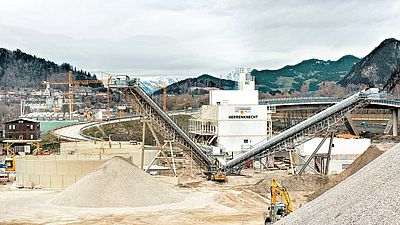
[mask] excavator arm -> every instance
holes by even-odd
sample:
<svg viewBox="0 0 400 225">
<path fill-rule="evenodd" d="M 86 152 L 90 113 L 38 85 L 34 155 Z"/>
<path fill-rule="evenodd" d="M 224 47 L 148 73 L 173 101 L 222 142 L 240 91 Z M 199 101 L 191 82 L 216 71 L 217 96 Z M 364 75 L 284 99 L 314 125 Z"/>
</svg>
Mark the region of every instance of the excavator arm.
<svg viewBox="0 0 400 225">
<path fill-rule="evenodd" d="M 286 188 L 281 185 L 275 178 L 272 178 L 270 190 L 271 194 L 271 204 L 268 208 L 268 211 L 264 213 L 264 223 L 265 225 L 274 223 L 275 222 L 290 213 L 294 211 L 293 206 L 290 195 Z M 277 198 L 280 198 L 280 202 L 277 202 Z"/>
<path fill-rule="evenodd" d="M 289 193 L 286 189 L 286 188 L 281 185 L 275 178 L 273 178 L 271 184 L 271 204 L 272 204 L 276 205 L 277 201 L 277 197 L 280 197 L 283 204 L 285 204 L 288 212 L 289 213 L 293 212 L 293 205 L 291 199 L 291 197 Z"/>
</svg>

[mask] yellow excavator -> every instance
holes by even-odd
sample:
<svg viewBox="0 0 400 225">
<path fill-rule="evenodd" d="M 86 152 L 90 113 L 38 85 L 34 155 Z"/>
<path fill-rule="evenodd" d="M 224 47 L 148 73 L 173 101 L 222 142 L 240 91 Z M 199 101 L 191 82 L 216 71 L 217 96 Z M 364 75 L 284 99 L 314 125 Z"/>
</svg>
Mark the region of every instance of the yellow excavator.
<svg viewBox="0 0 400 225">
<path fill-rule="evenodd" d="M 207 175 L 207 180 L 209 180 L 219 182 L 226 182 L 227 179 L 226 174 L 226 173 L 219 169 L 215 169 L 217 170 L 213 170 L 211 171 L 205 172 L 206 177 Z"/>
<path fill-rule="evenodd" d="M 275 178 L 272 178 L 271 187 L 270 186 L 271 196 L 271 204 L 268 208 L 268 211 L 264 213 L 264 221 L 265 225 L 274 223 L 290 213 L 294 211 L 293 206 L 290 195 L 286 188 L 281 185 Z M 280 202 L 277 202 L 277 198 L 280 198 Z"/>
<path fill-rule="evenodd" d="M 8 172 L 14 172 L 16 169 L 16 161 L 18 157 L 18 156 L 9 157 L 7 156 L 4 161 L 5 161 L 5 171 Z"/>
</svg>

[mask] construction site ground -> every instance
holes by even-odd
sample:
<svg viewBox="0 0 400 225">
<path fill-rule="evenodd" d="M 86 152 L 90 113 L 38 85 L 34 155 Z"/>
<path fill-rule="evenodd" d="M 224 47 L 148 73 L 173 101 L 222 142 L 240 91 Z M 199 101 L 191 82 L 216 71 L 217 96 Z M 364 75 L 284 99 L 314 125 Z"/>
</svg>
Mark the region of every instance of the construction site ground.
<svg viewBox="0 0 400 225">
<path fill-rule="evenodd" d="M 246 176 L 239 176 L 229 177 L 227 183 L 218 183 L 207 181 L 202 177 L 186 179 L 182 177 L 181 185 L 176 189 L 186 194 L 185 201 L 177 203 L 144 207 L 126 208 L 84 208 L 55 206 L 48 202 L 61 190 L 15 189 L 9 184 L 0 186 L 0 201 L 4 207 L 0 209 L 1 216 L 0 220 L 1 224 L 49 224 L 53 223 L 76 224 L 262 224 L 263 218 L 263 213 L 266 209 L 267 200 L 264 194 L 254 189 L 255 184 L 266 177 L 285 176 L 286 171 L 278 171 L 259 173 L 252 171 L 245 171 Z M 307 192 L 293 192 L 294 196 L 300 203 L 307 198 L 301 197 Z"/>
<path fill-rule="evenodd" d="M 317 190 L 322 188 L 329 183 L 330 178 L 317 175 L 307 175 L 300 177 L 292 177 L 284 170 L 267 171 L 259 172 L 251 170 L 245 170 L 241 173 L 245 176 L 228 176 L 228 183 L 219 183 L 208 181 L 201 177 L 194 177 L 186 176 L 180 177 L 180 185 L 175 188 L 186 195 L 185 200 L 177 203 L 142 207 L 122 208 L 85 208 L 56 206 L 49 203 L 61 190 L 21 189 L 12 188 L 12 184 L 0 185 L 0 201 L 2 205 L 0 212 L 2 216 L 0 220 L 0 224 L 123 224 L 225 224 L 263 224 L 263 214 L 270 202 L 269 195 L 269 183 L 272 177 L 283 180 L 283 185 L 287 185 L 293 200 L 295 209 L 306 203 L 310 195 Z M 378 149 L 384 151 L 394 144 L 377 144 Z"/>
</svg>

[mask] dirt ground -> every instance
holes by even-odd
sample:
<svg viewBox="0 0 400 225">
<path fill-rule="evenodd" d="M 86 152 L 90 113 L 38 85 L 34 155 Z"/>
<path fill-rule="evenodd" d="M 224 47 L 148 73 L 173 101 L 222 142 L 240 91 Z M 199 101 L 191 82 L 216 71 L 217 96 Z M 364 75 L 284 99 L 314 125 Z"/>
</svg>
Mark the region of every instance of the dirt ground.
<svg viewBox="0 0 400 225">
<path fill-rule="evenodd" d="M 64 207 L 52 205 L 49 202 L 60 190 L 43 190 L 13 189 L 10 184 L 0 187 L 0 201 L 4 207 L 0 208 L 0 214 L 5 216 L 0 217 L 0 224 L 133 224 L 137 225 L 148 224 L 161 224 L 165 225 L 174 224 L 216 224 L 220 225 L 243 224 L 263 224 L 263 214 L 269 203 L 269 188 L 262 180 L 269 180 L 273 177 L 285 178 L 289 177 L 286 171 L 273 171 L 260 173 L 251 170 L 242 172 L 246 176 L 236 176 L 228 177 L 228 183 L 218 183 L 207 181 L 203 178 L 181 178 L 181 184 L 176 188 L 187 195 L 183 202 L 173 204 L 131 208 L 86 208 Z M 290 191 L 296 208 L 305 202 L 311 192 L 308 187 Z"/>
<path fill-rule="evenodd" d="M 40 190 L 18 189 L 13 188 L 11 184 L 0 185 L 0 203 L 4 206 L 0 208 L 0 224 L 132 224 L 136 225 L 151 224 L 169 225 L 176 224 L 201 224 L 233 225 L 238 224 L 263 224 L 263 215 L 270 201 L 269 190 L 271 178 L 276 178 L 281 181 L 282 185 L 286 186 L 291 194 L 295 209 L 304 205 L 315 190 L 326 188 L 332 178 L 318 175 L 308 175 L 300 177 L 293 177 L 287 174 L 287 171 L 265 171 L 261 173 L 253 170 L 245 170 L 241 173 L 245 176 L 236 176 L 228 177 L 228 182 L 222 184 L 208 181 L 200 177 L 180 177 L 180 185 L 174 187 L 186 195 L 185 201 L 172 204 L 131 208 L 86 208 L 64 207 L 52 205 L 49 202 L 60 190 Z M 370 156 L 366 162 L 361 162 L 364 164 L 395 144 L 378 144 L 365 154 Z"/>
<path fill-rule="evenodd" d="M 266 208 L 266 199 L 249 188 L 261 179 L 263 175 L 259 174 L 254 177 L 230 177 L 228 183 L 222 184 L 212 182 L 201 179 L 184 183 L 181 187 L 177 187 L 182 193 L 186 193 L 187 197 L 183 202 L 173 204 L 152 206 L 148 207 L 126 208 L 80 208 L 55 206 L 48 203 L 59 191 L 55 190 L 31 190 L 25 189 L 17 190 L 12 188 L 10 184 L 1 186 L 0 193 L 0 201 L 4 207 L 0 209 L 1 216 L 0 221 L 1 224 L 262 224 L 263 220 L 263 212 Z"/>
</svg>

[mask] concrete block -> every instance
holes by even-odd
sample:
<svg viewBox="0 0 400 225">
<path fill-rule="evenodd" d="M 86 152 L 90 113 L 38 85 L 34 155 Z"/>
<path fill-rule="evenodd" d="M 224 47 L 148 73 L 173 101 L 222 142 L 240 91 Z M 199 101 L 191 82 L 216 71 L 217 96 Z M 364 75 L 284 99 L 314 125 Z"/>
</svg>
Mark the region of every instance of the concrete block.
<svg viewBox="0 0 400 225">
<path fill-rule="evenodd" d="M 31 182 L 31 175 L 30 174 L 26 174 L 23 176 L 23 180 L 22 184 L 24 187 L 26 183 Z"/>
<path fill-rule="evenodd" d="M 27 173 L 26 170 L 26 160 L 24 159 L 18 159 L 17 162 L 16 172 L 19 173 Z"/>
<path fill-rule="evenodd" d="M 38 175 L 44 175 L 45 173 L 45 161 L 43 160 L 35 160 L 34 167 L 35 165 L 34 171 L 35 169 L 35 174 Z"/>
<path fill-rule="evenodd" d="M 61 175 L 52 175 L 50 178 L 51 187 L 54 188 L 62 188 L 63 184 L 63 179 Z"/>
<path fill-rule="evenodd" d="M 30 178 L 31 177 L 30 181 L 32 182 L 33 186 L 40 184 L 40 176 L 36 174 L 31 174 Z"/>
<path fill-rule="evenodd" d="M 57 167 L 57 175 L 69 175 L 69 162 L 66 160 L 59 160 L 61 161 L 56 161 Z"/>
<path fill-rule="evenodd" d="M 62 187 L 63 189 L 67 188 L 76 182 L 76 177 L 71 175 L 64 175 L 66 176 L 62 176 L 63 180 L 63 187 Z"/>
<path fill-rule="evenodd" d="M 23 180 L 24 175 L 22 173 L 18 173 L 16 176 L 16 182 L 17 186 L 19 186 L 23 185 L 24 179 Z"/>
<path fill-rule="evenodd" d="M 69 166 L 69 175 L 78 175 L 82 173 L 82 161 L 76 160 L 71 160 L 68 162 Z"/>
<path fill-rule="evenodd" d="M 46 160 L 44 163 L 44 169 L 45 175 L 56 175 L 57 173 L 57 165 L 56 161 L 52 160 L 50 161 Z"/>
<path fill-rule="evenodd" d="M 33 160 L 26 160 L 26 170 L 27 174 L 33 174 L 35 173 L 34 168 L 35 170 L 35 161 Z"/>
<path fill-rule="evenodd" d="M 106 161 L 101 160 L 103 161 L 94 161 L 94 163 L 95 169 L 104 163 Z"/>
<path fill-rule="evenodd" d="M 34 184 L 30 181 L 27 182 L 22 185 L 26 188 L 30 188 L 31 190 L 34 186 Z"/>
<path fill-rule="evenodd" d="M 93 171 L 95 167 L 94 161 L 85 160 L 87 161 L 82 161 L 82 174 L 88 174 L 88 173 Z"/>
<path fill-rule="evenodd" d="M 51 186 L 51 176 L 49 175 L 40 175 L 40 185 L 44 188 L 50 188 Z"/>
</svg>

